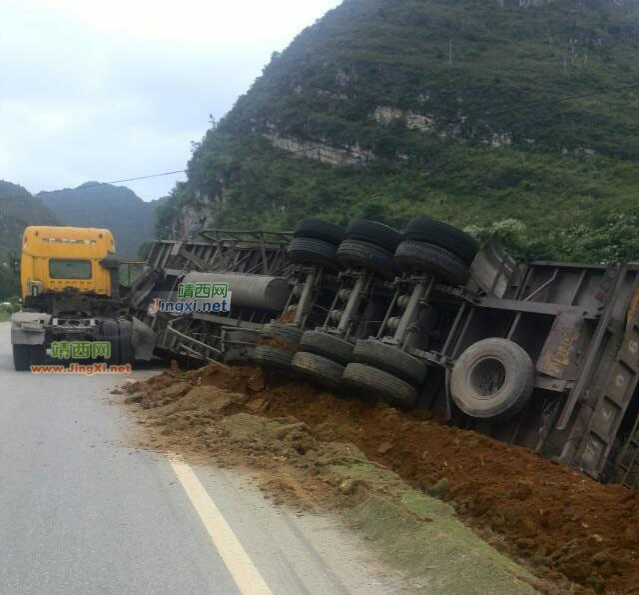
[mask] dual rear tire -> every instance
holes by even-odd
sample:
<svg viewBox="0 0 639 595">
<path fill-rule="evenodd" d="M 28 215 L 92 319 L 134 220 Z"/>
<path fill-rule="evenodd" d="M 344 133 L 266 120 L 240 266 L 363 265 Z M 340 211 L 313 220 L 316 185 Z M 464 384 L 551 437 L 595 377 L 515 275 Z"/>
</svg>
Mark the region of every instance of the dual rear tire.
<svg viewBox="0 0 639 595">
<path fill-rule="evenodd" d="M 259 335 L 260 339 L 265 340 L 265 342 L 256 346 L 253 355 L 253 360 L 262 367 L 279 371 L 290 373 L 292 369 L 292 360 L 299 348 L 300 341 L 304 333 L 303 329 L 293 325 L 274 322 L 265 325 Z"/>
<path fill-rule="evenodd" d="M 401 234 L 396 230 L 379 222 L 359 219 L 351 221 L 346 231 L 346 239 L 340 244 L 337 255 L 340 264 L 345 268 L 363 269 L 376 275 L 385 280 L 391 280 L 398 274 L 393 255 L 402 239 Z"/>
<path fill-rule="evenodd" d="M 416 388 L 403 380 L 389 373 L 369 365 L 358 363 L 350 363 L 345 369 L 341 380 L 345 386 L 358 390 L 362 390 L 392 405 L 408 408 L 413 407 L 418 397 Z"/>
<path fill-rule="evenodd" d="M 293 369 L 309 380 L 314 381 L 329 388 L 339 389 L 344 369 L 343 365 L 331 359 L 314 353 L 304 352 L 298 352 L 293 356 L 291 364 Z"/>
<path fill-rule="evenodd" d="M 407 408 L 414 406 L 418 395 L 418 388 L 424 381 L 428 369 L 421 361 L 409 354 L 393 346 L 369 339 L 358 342 L 353 352 L 352 362 L 346 367 L 343 377 L 343 383 L 347 386 L 370 394 L 392 405 Z"/>
<path fill-rule="evenodd" d="M 287 249 L 287 255 L 290 261 L 301 266 L 315 266 L 334 271 L 339 268 L 337 257 L 337 248 L 345 237 L 344 230 L 339 226 L 330 222 L 317 219 L 303 219 L 298 222 L 293 233 L 293 238 Z"/>
<path fill-rule="evenodd" d="M 305 266 L 316 266 L 335 271 L 340 268 L 363 269 L 379 276 L 386 280 L 392 280 L 398 272 L 394 259 L 394 253 L 403 238 L 397 230 L 378 222 L 359 219 L 351 221 L 346 231 L 331 222 L 314 219 L 302 219 L 296 226 L 293 239 L 287 248 L 287 257 L 295 264 Z"/>
<path fill-rule="evenodd" d="M 316 330 L 304 332 L 300 344 L 300 350 L 293 359 L 292 366 L 299 374 L 311 381 L 316 382 L 332 389 L 339 388 L 345 365 L 350 361 L 354 347 L 352 343 L 336 335 Z"/>
<path fill-rule="evenodd" d="M 105 320 L 102 324 L 102 333 L 101 340 L 110 342 L 110 356 L 104 360 L 109 366 L 133 364 L 135 359 L 132 338 L 132 334 L 133 324 L 128 320 L 122 318 L 117 320 Z"/>
<path fill-rule="evenodd" d="M 404 239 L 398 247 L 395 253 L 395 262 L 401 270 L 413 273 L 431 275 L 450 285 L 457 286 L 465 285 L 469 277 L 469 267 L 478 252 L 479 246 L 475 239 L 464 232 L 443 222 L 428 218 L 415 218 L 409 222 L 404 232 Z"/>
</svg>

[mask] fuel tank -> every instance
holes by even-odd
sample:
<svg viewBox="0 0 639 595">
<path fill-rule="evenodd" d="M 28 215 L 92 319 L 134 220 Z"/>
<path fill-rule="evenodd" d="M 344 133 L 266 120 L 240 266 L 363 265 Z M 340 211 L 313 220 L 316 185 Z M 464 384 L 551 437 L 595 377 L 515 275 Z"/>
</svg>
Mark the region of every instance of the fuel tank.
<svg viewBox="0 0 639 595">
<path fill-rule="evenodd" d="M 232 295 L 232 305 L 253 308 L 277 311 L 283 309 L 288 299 L 291 288 L 286 280 L 282 277 L 236 273 L 209 273 L 189 272 L 180 283 L 187 284 L 195 284 L 199 283 L 214 284 L 226 283 Z"/>
</svg>

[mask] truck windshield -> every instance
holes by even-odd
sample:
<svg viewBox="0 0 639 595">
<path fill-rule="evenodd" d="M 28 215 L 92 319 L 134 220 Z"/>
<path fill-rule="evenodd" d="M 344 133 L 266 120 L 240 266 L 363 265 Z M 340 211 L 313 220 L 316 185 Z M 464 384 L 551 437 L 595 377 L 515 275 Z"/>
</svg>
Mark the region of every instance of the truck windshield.
<svg viewBox="0 0 639 595">
<path fill-rule="evenodd" d="M 49 274 L 52 279 L 91 279 L 91 261 L 84 260 L 53 259 L 49 261 Z"/>
</svg>

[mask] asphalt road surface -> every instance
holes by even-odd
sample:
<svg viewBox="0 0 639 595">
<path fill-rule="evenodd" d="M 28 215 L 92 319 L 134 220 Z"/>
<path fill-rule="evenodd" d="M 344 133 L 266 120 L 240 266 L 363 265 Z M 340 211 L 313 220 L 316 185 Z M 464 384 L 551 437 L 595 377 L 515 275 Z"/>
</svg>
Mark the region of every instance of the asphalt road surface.
<svg viewBox="0 0 639 595">
<path fill-rule="evenodd" d="M 375 560 L 355 535 L 344 530 L 333 518 L 311 515 L 298 516 L 293 512 L 272 506 L 260 496 L 247 479 L 227 470 L 189 466 L 161 455 L 129 447 L 133 425 L 121 408 L 111 402 L 108 391 L 125 379 L 120 376 L 35 375 L 13 370 L 8 323 L 0 323 L 0 595 L 367 595 L 404 593 L 405 579 Z M 133 377 L 147 377 L 150 371 L 134 372 Z"/>
</svg>

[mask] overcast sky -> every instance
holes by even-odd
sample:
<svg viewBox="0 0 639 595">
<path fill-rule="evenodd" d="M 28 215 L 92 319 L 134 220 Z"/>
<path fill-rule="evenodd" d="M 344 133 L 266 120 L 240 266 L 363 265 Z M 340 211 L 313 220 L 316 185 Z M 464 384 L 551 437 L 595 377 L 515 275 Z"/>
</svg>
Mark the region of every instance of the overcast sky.
<svg viewBox="0 0 639 595">
<path fill-rule="evenodd" d="M 260 73 L 273 51 L 282 51 L 297 33 L 338 4 L 338 0 L 79 0 L 0 0 L 0 178 L 20 184 L 32 192 L 76 186 L 88 180 L 111 181 L 184 168 L 190 155 L 190 142 L 200 140 L 209 124 L 209 114 L 219 120 Z M 166 194 L 180 177 L 176 176 L 126 184 L 147 201 Z"/>
</svg>

